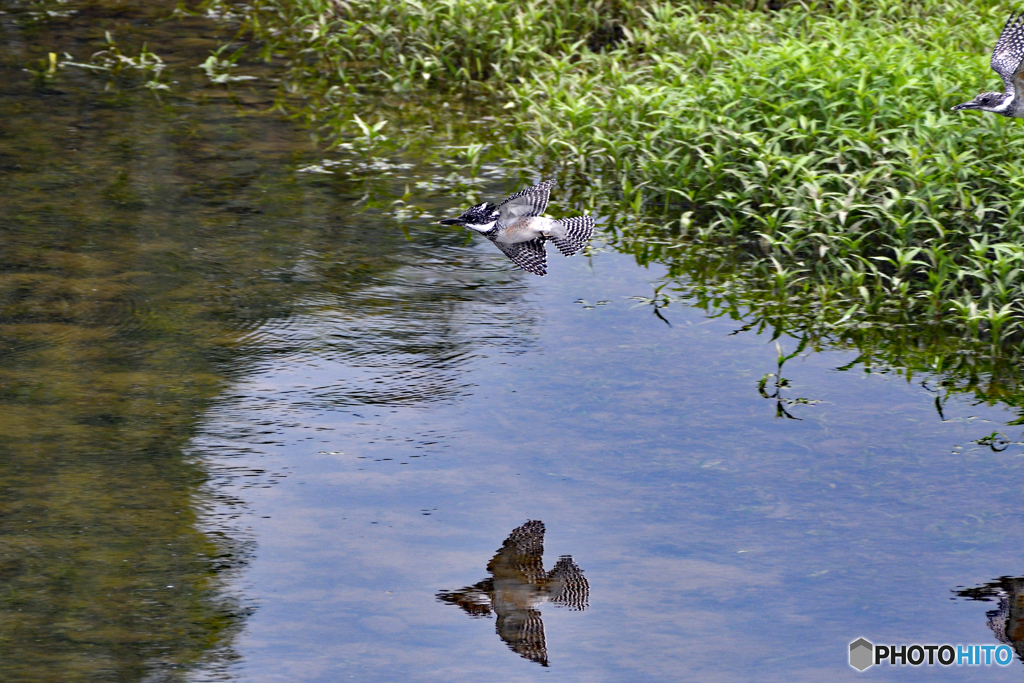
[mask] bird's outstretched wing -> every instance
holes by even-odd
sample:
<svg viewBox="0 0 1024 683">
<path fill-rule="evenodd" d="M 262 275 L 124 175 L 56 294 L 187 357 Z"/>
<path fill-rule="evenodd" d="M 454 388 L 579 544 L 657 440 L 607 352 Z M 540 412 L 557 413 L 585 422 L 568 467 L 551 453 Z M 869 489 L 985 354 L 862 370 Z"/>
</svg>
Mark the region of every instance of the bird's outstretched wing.
<svg viewBox="0 0 1024 683">
<path fill-rule="evenodd" d="M 576 253 L 585 246 L 592 236 L 594 228 L 594 219 L 590 216 L 578 216 L 560 220 L 559 222 L 565 229 L 565 238 L 551 238 L 551 240 L 563 255 L 568 257 Z"/>
<path fill-rule="evenodd" d="M 543 622 L 541 614 L 538 610 L 530 608 L 523 610 L 515 610 L 499 616 L 496 622 L 496 630 L 499 636 L 508 646 L 512 650 L 521 656 L 544 666 L 548 666 L 548 656 Z"/>
<path fill-rule="evenodd" d="M 544 211 L 549 199 L 550 190 L 555 185 L 554 181 L 546 181 L 511 195 L 498 206 L 499 215 L 498 226 L 510 225 L 520 218 L 540 216 Z"/>
<path fill-rule="evenodd" d="M 543 238 L 537 238 L 529 241 L 514 243 L 505 243 L 494 241 L 495 245 L 510 259 L 522 269 L 533 274 L 542 276 L 546 275 L 546 252 Z"/>
<path fill-rule="evenodd" d="M 487 570 L 493 574 L 495 578 L 504 579 L 512 578 L 525 583 L 536 584 L 545 579 L 542 562 L 545 527 L 541 520 L 531 520 L 513 530 L 487 566 Z M 500 245 L 504 246 L 515 246 L 528 243 L 519 243 L 515 245 Z"/>
<path fill-rule="evenodd" d="M 589 584 L 582 571 L 575 563 L 570 555 L 560 557 L 553 569 L 548 574 L 548 589 L 550 593 L 550 601 L 554 604 L 576 610 L 584 610 L 588 607 L 589 599 Z"/>
<path fill-rule="evenodd" d="M 1016 89 L 1015 77 L 1019 74 L 1024 63 L 1024 13 L 1012 13 L 1006 23 L 995 46 L 990 64 L 992 69 L 1001 77 L 1008 93 L 1015 93 Z"/>
</svg>

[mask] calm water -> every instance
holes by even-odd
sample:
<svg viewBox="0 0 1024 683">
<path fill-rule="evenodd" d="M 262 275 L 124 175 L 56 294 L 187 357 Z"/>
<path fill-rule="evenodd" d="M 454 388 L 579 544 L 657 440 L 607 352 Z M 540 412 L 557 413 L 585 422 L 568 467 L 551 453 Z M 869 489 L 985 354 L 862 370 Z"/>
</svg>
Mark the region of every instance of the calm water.
<svg viewBox="0 0 1024 683">
<path fill-rule="evenodd" d="M 790 420 L 758 392 L 758 380 L 776 369 L 776 341 L 681 305 L 663 310 L 670 326 L 636 302 L 663 273 L 605 247 L 590 257 L 554 258 L 545 279 L 517 272 L 491 244 L 432 223 L 459 201 L 421 191 L 414 199 L 435 215 L 405 223 L 365 206 L 366 179 L 299 171 L 323 159 L 302 128 L 261 112 L 270 99 L 258 86 L 225 90 L 195 68 L 231 31 L 199 18 L 160 23 L 171 7 L 96 2 L 67 18 L 32 19 L 37 5 L 4 3 L 0 111 L 0 544 L 0 678 L 13 681 L 660 680 L 834 680 L 859 676 L 847 664 L 847 644 L 861 635 L 878 643 L 998 643 L 985 615 L 1020 582 L 985 585 L 1024 574 L 1021 444 L 996 451 L 973 442 L 997 430 L 1024 441 L 1010 411 L 953 398 L 939 416 L 927 379 L 864 371 L 852 353 L 826 352 L 792 358 L 783 371 Z M 106 29 L 133 55 L 144 41 L 167 62 L 170 90 L 151 92 L 139 74 L 114 78 L 71 67 L 43 76 L 50 50 L 82 60 L 104 46 Z M 438 170 L 416 166 L 371 180 L 376 192 L 395 194 Z M 961 680 L 1019 680 L 1021 662 L 1005 667 L 961 667 L 945 673 Z M 917 681 L 930 671 L 880 667 L 864 676 Z M 495 198 L 515 186 L 495 180 L 487 189 Z M 274 66 L 246 72 L 268 79 Z"/>
</svg>

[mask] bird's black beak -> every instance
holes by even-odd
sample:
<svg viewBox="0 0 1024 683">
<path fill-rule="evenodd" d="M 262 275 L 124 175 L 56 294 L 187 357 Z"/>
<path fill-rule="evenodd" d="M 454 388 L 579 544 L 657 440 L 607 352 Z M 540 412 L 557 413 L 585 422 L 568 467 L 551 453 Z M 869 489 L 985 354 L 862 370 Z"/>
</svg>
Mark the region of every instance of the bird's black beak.
<svg viewBox="0 0 1024 683">
<path fill-rule="evenodd" d="M 450 218 L 448 219 L 443 219 L 438 221 L 439 224 L 446 225 L 459 225 L 459 220 Z"/>
<path fill-rule="evenodd" d="M 977 109 L 978 105 L 972 101 L 960 104 L 959 104 L 951 108 L 951 111 L 956 111 L 972 109 Z"/>
</svg>

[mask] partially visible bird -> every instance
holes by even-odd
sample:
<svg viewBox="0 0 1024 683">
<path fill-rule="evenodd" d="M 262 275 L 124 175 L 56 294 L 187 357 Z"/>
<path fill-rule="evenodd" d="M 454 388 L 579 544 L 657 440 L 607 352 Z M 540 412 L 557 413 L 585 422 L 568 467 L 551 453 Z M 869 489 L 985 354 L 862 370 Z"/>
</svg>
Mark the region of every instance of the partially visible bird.
<svg viewBox="0 0 1024 683">
<path fill-rule="evenodd" d="M 1002 78 L 1005 88 L 1005 93 L 987 92 L 979 94 L 972 101 L 953 106 L 952 111 L 973 109 L 995 113 L 1008 117 L 1024 118 L 1024 78 L 1021 73 L 1024 66 L 1024 13 L 1011 13 L 994 48 L 990 64 L 992 69 Z"/>
<path fill-rule="evenodd" d="M 1011 647 L 1017 654 L 1019 658 L 1024 658 L 1024 577 L 1005 576 L 977 587 L 957 590 L 956 594 L 961 597 L 988 602 L 994 600 L 998 600 L 998 608 L 987 612 L 988 626 L 999 641 Z"/>
<path fill-rule="evenodd" d="M 546 181 L 511 195 L 497 206 L 487 202 L 473 206 L 457 217 L 438 221 L 444 225 L 458 225 L 477 231 L 489 239 L 510 259 L 523 270 L 541 276 L 546 274 L 546 241 L 552 241 L 563 255 L 572 256 L 585 246 L 593 234 L 594 222 L 591 216 L 579 216 L 557 220 L 541 216 L 548 203 L 550 190 L 554 185 L 554 181 Z"/>
<path fill-rule="evenodd" d="M 583 573 L 570 556 L 561 556 L 551 571 L 545 572 L 542 561 L 545 528 L 542 521 L 532 520 L 513 530 L 486 567 L 491 577 L 457 591 L 442 591 L 436 596 L 440 601 L 460 606 L 469 616 L 480 617 L 489 616 L 493 611 L 497 616 L 496 629 L 500 638 L 516 653 L 543 666 L 549 665 L 544 628 L 539 605 L 549 603 L 575 610 L 586 610 L 589 599 L 589 585 Z"/>
</svg>

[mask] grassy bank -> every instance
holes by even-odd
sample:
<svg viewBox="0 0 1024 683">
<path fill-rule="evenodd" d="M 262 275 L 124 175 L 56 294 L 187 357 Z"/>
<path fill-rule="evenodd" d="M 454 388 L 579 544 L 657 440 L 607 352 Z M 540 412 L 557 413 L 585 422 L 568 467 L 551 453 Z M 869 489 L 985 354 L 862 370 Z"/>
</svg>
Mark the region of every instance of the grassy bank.
<svg viewBox="0 0 1024 683">
<path fill-rule="evenodd" d="M 1019 404 L 1015 369 L 1024 341 L 1024 308 L 1020 269 L 1024 256 L 1021 122 L 977 113 L 953 114 L 948 108 L 998 84 L 987 58 L 1009 9 L 990 0 L 844 1 L 821 3 L 700 3 L 456 0 L 436 3 L 260 0 L 248 12 L 245 26 L 269 54 L 288 62 L 287 90 L 307 99 L 286 106 L 331 138 L 384 156 L 434 139 L 451 111 L 490 107 L 474 136 L 430 151 L 474 169 L 486 158 L 529 175 L 558 176 L 564 201 L 601 216 L 608 241 L 642 261 L 666 263 L 672 273 L 653 303 L 680 298 L 819 343 L 861 349 L 866 359 L 951 376 L 949 386 Z M 379 141 L 353 122 L 356 115 L 390 121 Z"/>
</svg>

